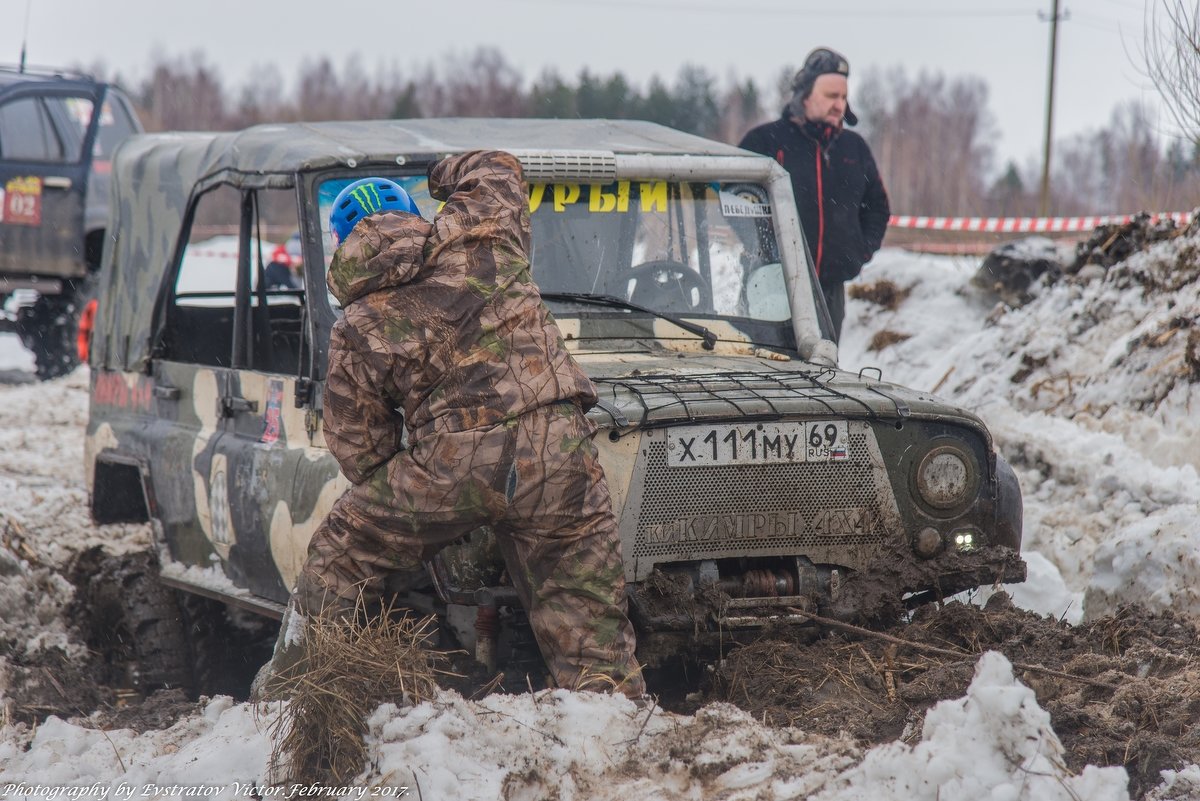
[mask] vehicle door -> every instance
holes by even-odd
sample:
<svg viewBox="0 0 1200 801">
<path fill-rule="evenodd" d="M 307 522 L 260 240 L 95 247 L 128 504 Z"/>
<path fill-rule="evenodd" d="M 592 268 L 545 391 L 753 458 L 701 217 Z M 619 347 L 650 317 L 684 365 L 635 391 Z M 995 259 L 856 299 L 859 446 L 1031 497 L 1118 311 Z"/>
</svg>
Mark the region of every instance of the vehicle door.
<svg viewBox="0 0 1200 801">
<path fill-rule="evenodd" d="M 85 269 L 82 242 L 90 157 L 97 133 L 98 115 L 93 112 L 103 105 L 106 86 L 74 81 L 31 81 L 6 90 L 0 98 L 0 273 L 68 277 L 82 275 Z M 68 124 L 64 110 L 79 116 L 78 124 Z"/>
<path fill-rule="evenodd" d="M 220 185 L 202 194 L 193 205 L 175 279 L 164 301 L 157 355 L 152 364 L 163 432 L 154 456 L 153 479 L 171 555 L 184 566 L 217 566 L 234 584 L 270 601 L 283 602 L 316 522 L 311 519 L 320 491 L 296 484 L 297 466 L 311 461 L 307 394 L 312 359 L 307 337 L 304 287 L 267 286 L 265 279 L 269 256 L 297 227 L 295 190 L 256 190 Z M 327 471 L 331 483 L 337 474 L 335 465 Z"/>
</svg>

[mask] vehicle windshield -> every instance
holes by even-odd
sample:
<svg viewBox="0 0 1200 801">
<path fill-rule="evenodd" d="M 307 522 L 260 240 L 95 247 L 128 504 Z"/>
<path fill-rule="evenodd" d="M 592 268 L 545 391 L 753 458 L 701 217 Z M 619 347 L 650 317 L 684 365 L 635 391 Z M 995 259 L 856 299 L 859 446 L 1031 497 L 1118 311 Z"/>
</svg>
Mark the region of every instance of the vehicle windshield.
<svg viewBox="0 0 1200 801">
<path fill-rule="evenodd" d="M 107 162 L 118 145 L 136 131 L 123 106 L 108 99 L 102 104 L 99 126 L 93 148 L 93 160 Z M 64 100 L 67 112 L 77 127 L 74 133 L 81 141 L 91 121 L 94 105 L 89 98 L 71 97 Z"/>
<path fill-rule="evenodd" d="M 769 197 L 764 187 L 754 183 L 686 182 L 621 180 L 607 184 L 533 183 L 530 187 L 532 273 L 541 290 L 549 296 L 568 294 L 598 295 L 623 300 L 667 315 L 700 320 L 722 340 L 744 341 L 779 348 L 794 349 L 790 307 L 780 264 Z M 663 338 L 646 312 L 550 297 L 555 317 L 581 319 L 579 338 L 598 348 L 619 347 L 622 340 Z M 428 219 L 439 205 L 429 197 L 425 177 L 390 176 L 406 189 Z M 356 177 L 325 180 L 319 185 L 318 204 L 323 221 L 338 191 Z M 334 244 L 325 232 L 326 265 L 332 258 Z M 695 338 L 672 329 L 671 337 Z M 724 321 L 727 325 L 711 325 L 709 321 Z"/>
</svg>

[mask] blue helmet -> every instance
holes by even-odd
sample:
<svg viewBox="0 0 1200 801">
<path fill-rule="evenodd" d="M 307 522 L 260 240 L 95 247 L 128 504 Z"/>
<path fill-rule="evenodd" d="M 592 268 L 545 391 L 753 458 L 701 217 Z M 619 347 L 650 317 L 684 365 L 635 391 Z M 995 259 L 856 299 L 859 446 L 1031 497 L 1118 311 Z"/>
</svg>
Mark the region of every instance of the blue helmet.
<svg viewBox="0 0 1200 801">
<path fill-rule="evenodd" d="M 341 190 L 335 199 L 330 212 L 330 228 L 339 243 L 345 240 L 358 222 L 369 215 L 387 210 L 395 210 L 420 215 L 419 209 L 405 190 L 395 182 L 385 178 L 375 177 L 355 181 Z"/>
</svg>

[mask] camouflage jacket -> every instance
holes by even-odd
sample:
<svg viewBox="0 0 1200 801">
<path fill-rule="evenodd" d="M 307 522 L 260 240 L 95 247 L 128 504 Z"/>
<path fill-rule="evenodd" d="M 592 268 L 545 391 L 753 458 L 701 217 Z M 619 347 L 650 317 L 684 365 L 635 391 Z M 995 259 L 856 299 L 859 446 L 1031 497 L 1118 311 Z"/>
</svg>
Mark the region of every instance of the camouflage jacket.
<svg viewBox="0 0 1200 801">
<path fill-rule="evenodd" d="M 518 161 L 507 152 L 471 152 L 442 160 L 429 173 L 431 195 L 446 202 L 432 224 L 414 215 L 386 211 L 363 219 L 334 254 L 326 281 L 345 312 L 332 330 L 324 404 L 324 427 L 327 444 L 351 482 L 360 483 L 401 450 L 401 426 L 406 423 L 413 442 L 430 434 L 489 427 L 530 410 L 565 400 L 590 408 L 596 401 L 595 387 L 572 359 L 530 273 L 528 192 Z"/>
</svg>

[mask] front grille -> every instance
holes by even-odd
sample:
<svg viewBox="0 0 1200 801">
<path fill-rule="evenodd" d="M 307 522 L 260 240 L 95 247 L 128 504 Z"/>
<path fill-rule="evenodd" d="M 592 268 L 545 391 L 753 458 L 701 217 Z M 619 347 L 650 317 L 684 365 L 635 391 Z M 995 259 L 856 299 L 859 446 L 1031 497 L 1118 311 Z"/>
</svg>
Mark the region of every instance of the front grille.
<svg viewBox="0 0 1200 801">
<path fill-rule="evenodd" d="M 896 502 L 869 425 L 852 421 L 849 441 L 851 458 L 844 462 L 796 463 L 669 468 L 664 432 L 645 432 L 635 472 L 635 486 L 640 479 L 641 495 L 632 494 L 624 515 L 622 531 L 633 529 L 632 543 L 626 542 L 626 561 L 633 566 L 632 580 L 643 580 L 657 563 L 740 556 L 804 555 L 816 562 L 861 567 L 886 539 L 900 531 Z"/>
</svg>

